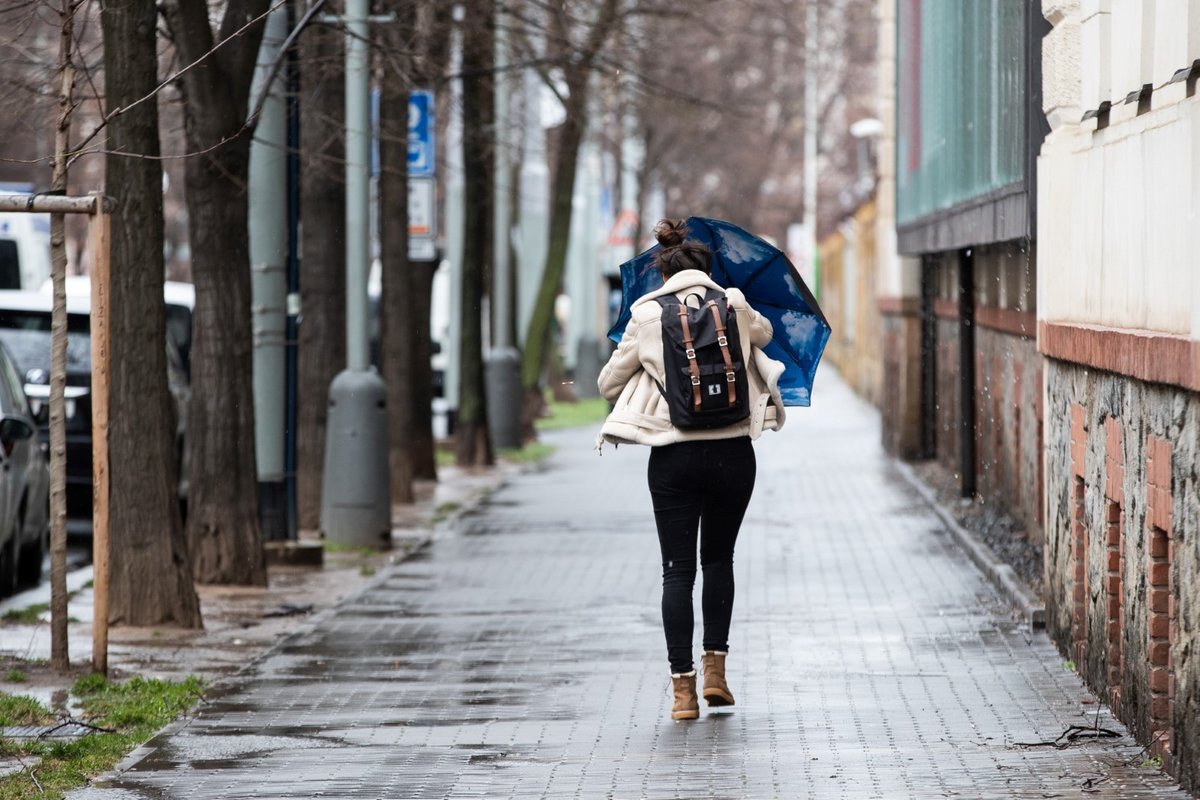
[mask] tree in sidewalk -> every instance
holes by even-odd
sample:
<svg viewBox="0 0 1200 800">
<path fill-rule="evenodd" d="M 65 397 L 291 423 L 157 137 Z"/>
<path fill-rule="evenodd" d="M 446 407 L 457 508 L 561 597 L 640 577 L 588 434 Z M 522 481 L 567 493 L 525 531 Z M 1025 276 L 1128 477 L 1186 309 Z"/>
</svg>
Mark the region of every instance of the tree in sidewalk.
<svg viewBox="0 0 1200 800">
<path fill-rule="evenodd" d="M 109 316 L 110 386 L 109 459 L 121 467 L 110 472 L 110 622 L 141 626 L 171 624 L 193 628 L 202 626 L 199 602 L 192 584 L 191 565 L 177 498 L 176 417 L 168 387 L 165 342 L 162 182 L 157 104 L 156 0 L 127 0 L 103 5 L 101 20 L 105 42 L 105 98 L 108 109 L 125 109 L 107 124 L 106 193 L 117 202 L 111 225 L 111 262 L 119 267 L 111 272 Z"/>
<path fill-rule="evenodd" d="M 346 365 L 345 185 L 344 180 L 344 34 L 331 26 L 310 25 L 301 38 L 302 79 L 301 116 L 301 209 L 305 223 L 302 227 L 301 289 L 302 323 L 299 327 L 298 367 L 297 476 L 298 521 L 300 529 L 319 529 L 329 385 Z"/>
<path fill-rule="evenodd" d="M 408 446 L 415 428 L 413 411 L 416 404 L 410 390 L 415 364 L 415 349 L 412 344 L 418 299 L 413 292 L 411 274 L 414 267 L 408 260 L 408 100 L 411 87 L 416 14 L 412 0 L 401 0 L 392 5 L 397 15 L 396 24 L 387 25 L 383 35 L 385 50 L 380 61 L 380 176 L 379 183 L 381 268 L 380 327 L 380 367 L 387 390 L 391 499 L 393 503 L 412 503 L 415 499 L 413 487 L 414 471 L 413 454 Z"/>
<path fill-rule="evenodd" d="M 431 315 L 433 282 L 436 263 L 413 265 L 408 275 L 410 293 L 413 299 L 411 348 L 412 380 L 410 385 L 412 426 L 408 447 L 415 479 L 437 480 L 436 445 L 433 433 L 433 418 L 431 400 L 434 390 L 432 365 L 433 343 L 431 332 Z M 416 3 L 416 38 L 412 54 L 414 80 L 422 86 L 436 90 L 445 86 L 445 74 L 449 62 L 453 7 L 448 3 Z"/>
<path fill-rule="evenodd" d="M 559 129 L 556 153 L 551 166 L 552 190 L 549 223 L 549 244 L 545 265 L 528 325 L 521 365 L 521 378 L 524 395 L 522 423 L 526 439 L 536 436 L 533 425 L 543 406 L 542 379 L 549 359 L 555 299 L 560 292 L 567 259 L 578 156 L 588 125 L 589 85 L 598 56 L 621 22 L 621 0 L 599 0 L 584 7 L 561 3 L 549 10 L 545 54 L 528 52 L 529 61 L 554 64 L 562 81 L 549 71 L 545 72 L 546 84 L 557 94 L 566 115 Z"/>
<path fill-rule="evenodd" d="M 258 512 L 253 394 L 247 207 L 247 178 L 252 125 L 247 119 L 250 87 L 263 30 L 267 0 L 228 0 L 215 37 L 205 0 L 167 0 L 167 17 L 181 63 L 198 65 L 183 72 L 180 78 L 184 98 L 186 139 L 191 153 L 186 166 L 187 199 L 196 299 L 192 361 L 193 396 L 190 427 L 192 442 L 190 505 L 187 527 L 196 581 L 203 583 L 265 585 L 267 579 Z"/>
<path fill-rule="evenodd" d="M 483 354 L 483 306 L 493 230 L 493 195 L 494 83 L 493 79 L 495 2 L 491 0 L 473 0 L 467 3 L 462 28 L 462 159 L 464 175 L 463 256 L 461 293 L 459 401 L 456 438 L 456 463 L 461 466 L 487 466 L 494 462 L 488 427 Z"/>
<path fill-rule="evenodd" d="M 406 0 L 392 0 L 398 23 L 384 27 L 382 54 L 381 143 L 381 170 L 380 193 L 382 291 L 380 312 L 383 377 L 388 387 L 390 454 L 394 500 L 408 496 L 401 490 L 413 480 L 437 480 L 437 472 L 431 401 L 433 392 L 431 317 L 433 276 L 438 264 L 407 260 L 407 93 L 414 88 L 438 89 L 444 84 L 448 60 L 453 7 L 447 3 L 430 4 Z"/>
<path fill-rule="evenodd" d="M 50 220 L 51 272 L 53 286 L 50 413 L 51 474 L 50 478 L 51 518 L 51 661 L 55 670 L 64 671 L 70 667 L 67 628 L 65 483 L 66 425 L 64 396 L 67 360 L 67 317 L 65 292 L 66 262 L 65 222 L 63 213 L 53 213 Z M 51 191 L 65 194 L 68 186 L 68 162 L 76 73 L 74 48 L 74 22 L 81 0 L 62 0 L 60 11 L 59 55 L 56 74 L 58 105 L 55 128 Z M 15 547 L 10 549 L 10 570 L 15 569 Z"/>
</svg>

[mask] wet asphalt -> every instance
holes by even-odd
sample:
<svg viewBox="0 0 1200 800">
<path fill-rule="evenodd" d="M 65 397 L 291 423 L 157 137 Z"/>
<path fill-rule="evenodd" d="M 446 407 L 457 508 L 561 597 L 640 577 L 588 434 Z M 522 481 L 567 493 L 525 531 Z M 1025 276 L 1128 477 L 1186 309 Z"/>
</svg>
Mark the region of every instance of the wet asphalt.
<svg viewBox="0 0 1200 800">
<path fill-rule="evenodd" d="M 1050 744 L 1073 725 L 1125 730 L 1084 688 L 1044 633 L 1032 633 L 960 551 L 881 451 L 878 413 L 852 395 L 832 374 L 823 374 L 811 409 L 791 409 L 786 429 L 758 442 L 759 480 L 735 555 L 738 587 L 728 667 L 737 705 L 686 723 L 669 720 L 669 679 L 658 607 L 660 567 L 645 478 L 646 448 L 592 449 L 593 428 L 548 435 L 558 450 L 541 469 L 518 477 L 410 560 L 391 568 L 363 594 L 332 611 L 249 667 L 232 688 L 212 696 L 196 716 L 155 737 L 116 773 L 68 796 L 77 800 L 196 798 L 1184 798 L 1127 735 L 1060 748 Z"/>
</svg>

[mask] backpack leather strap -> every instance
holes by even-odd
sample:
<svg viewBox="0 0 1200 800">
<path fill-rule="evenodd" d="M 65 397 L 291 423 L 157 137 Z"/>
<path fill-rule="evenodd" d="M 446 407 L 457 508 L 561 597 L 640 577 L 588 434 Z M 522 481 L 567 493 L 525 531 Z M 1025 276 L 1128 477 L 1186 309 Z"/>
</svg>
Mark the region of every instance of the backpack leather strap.
<svg viewBox="0 0 1200 800">
<path fill-rule="evenodd" d="M 709 300 L 706 305 L 711 311 L 718 333 L 718 341 L 725 364 L 729 407 L 735 406 L 737 401 L 736 390 L 736 378 L 729 348 L 726 327 L 718 308 L 715 300 Z"/>
<path fill-rule="evenodd" d="M 688 359 L 692 388 L 694 410 L 698 413 L 701 409 L 701 390 L 700 373 L 696 357 L 693 338 L 688 319 L 688 310 L 686 304 L 680 304 L 678 312 L 682 329 L 685 348 L 685 354 Z"/>
</svg>

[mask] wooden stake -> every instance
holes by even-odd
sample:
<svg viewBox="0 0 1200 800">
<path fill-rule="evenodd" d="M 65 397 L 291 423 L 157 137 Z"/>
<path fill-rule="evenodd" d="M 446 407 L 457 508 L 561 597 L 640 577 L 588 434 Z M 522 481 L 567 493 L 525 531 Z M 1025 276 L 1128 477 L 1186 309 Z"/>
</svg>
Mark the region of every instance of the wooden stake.
<svg viewBox="0 0 1200 800">
<path fill-rule="evenodd" d="M 109 503 L 110 471 L 108 439 L 109 427 L 109 329 L 110 277 L 110 217 L 101 198 L 96 195 L 95 210 L 91 216 L 89 230 L 89 248 L 92 256 L 90 329 L 92 362 L 91 379 L 93 472 L 93 584 L 94 606 L 92 667 L 95 673 L 107 675 L 109 574 Z"/>
</svg>

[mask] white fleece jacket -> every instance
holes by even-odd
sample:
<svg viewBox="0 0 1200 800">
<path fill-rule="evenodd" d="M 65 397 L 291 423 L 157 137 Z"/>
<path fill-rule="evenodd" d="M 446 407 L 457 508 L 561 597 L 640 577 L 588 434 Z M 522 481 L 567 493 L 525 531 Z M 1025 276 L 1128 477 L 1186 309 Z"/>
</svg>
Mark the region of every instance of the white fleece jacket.
<svg viewBox="0 0 1200 800">
<path fill-rule="evenodd" d="M 757 439 L 764 430 L 778 430 L 784 423 L 786 415 L 777 385 L 785 365 L 766 356 L 762 349 L 772 338 L 772 327 L 769 321 L 749 306 L 740 290 L 722 288 L 701 270 L 684 270 L 671 277 L 661 288 L 638 299 L 632 307 L 632 317 L 618 347 L 598 377 L 598 387 L 603 397 L 616 404 L 603 426 L 597 443 L 663 445 L 690 440 L 716 439 L 746 436 Z M 654 299 L 672 293 L 684 302 L 689 294 L 704 295 L 709 288 L 724 291 L 729 305 L 736 313 L 741 349 L 746 358 L 750 408 L 750 418 L 728 427 L 703 430 L 678 430 L 671 424 L 668 405 L 658 388 L 664 381 L 661 307 Z"/>
</svg>

